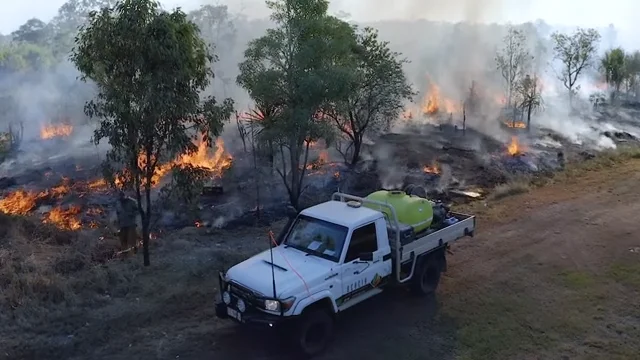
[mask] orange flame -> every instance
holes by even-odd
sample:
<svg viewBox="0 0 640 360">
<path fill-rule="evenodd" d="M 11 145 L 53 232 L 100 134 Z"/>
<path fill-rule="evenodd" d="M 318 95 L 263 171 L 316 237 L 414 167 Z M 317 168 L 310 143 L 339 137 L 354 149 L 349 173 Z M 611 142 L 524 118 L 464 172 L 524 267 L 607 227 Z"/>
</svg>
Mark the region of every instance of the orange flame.
<svg viewBox="0 0 640 360">
<path fill-rule="evenodd" d="M 513 136 L 511 140 L 507 147 L 507 152 L 512 156 L 516 156 L 523 153 L 525 149 L 524 148 L 519 142 L 517 138 L 518 137 Z"/>
<path fill-rule="evenodd" d="M 80 214 L 81 210 L 80 206 L 72 206 L 67 209 L 64 209 L 59 207 L 53 208 L 50 212 L 46 214 L 42 222 L 46 224 L 52 224 L 60 229 L 67 230 L 77 230 L 81 228 L 81 223 L 77 216 Z"/>
<path fill-rule="evenodd" d="M 41 128 L 40 135 L 41 139 L 50 139 L 60 137 L 66 137 L 71 135 L 73 131 L 73 126 L 66 124 L 59 124 L 55 125 L 51 124 L 52 125 L 43 125 Z"/>
<path fill-rule="evenodd" d="M 195 153 L 182 155 L 180 157 L 174 164 L 179 166 L 182 165 L 190 165 L 196 167 L 201 167 L 206 169 L 212 173 L 214 177 L 221 178 L 225 170 L 228 170 L 232 165 L 232 156 L 225 151 L 223 138 L 217 138 L 215 142 L 215 147 L 216 149 L 212 157 L 208 155 L 208 149 L 205 142 L 201 141 L 198 145 L 198 149 Z"/>
<path fill-rule="evenodd" d="M 21 215 L 26 215 L 36 208 L 38 200 L 42 199 L 46 195 L 42 193 L 29 192 L 24 190 L 18 190 L 10 193 L 2 199 L 0 201 L 0 211 L 6 214 Z"/>
<path fill-rule="evenodd" d="M 233 161 L 233 157 L 225 151 L 223 138 L 217 138 L 215 142 L 215 153 L 210 157 L 206 142 L 202 141 L 198 142 L 196 151 L 191 154 L 182 154 L 175 160 L 165 164 L 158 164 L 152 177 L 151 181 L 153 186 L 157 185 L 164 176 L 175 166 L 191 165 L 191 166 L 203 168 L 210 172 L 214 178 L 221 178 L 224 172 L 230 168 Z M 146 155 L 141 153 L 138 159 L 138 165 L 141 169 L 146 167 Z M 124 178 L 118 178 L 114 181 L 117 187 L 121 187 L 124 183 Z"/>
<path fill-rule="evenodd" d="M 440 169 L 437 163 L 437 162 L 434 161 L 431 166 L 426 165 L 423 167 L 423 171 L 424 173 L 433 174 L 440 174 Z"/>
<path fill-rule="evenodd" d="M 506 126 L 510 128 L 525 129 L 527 128 L 527 124 L 525 122 L 517 121 L 516 122 L 510 121 L 505 121 L 504 123 Z"/>
<path fill-rule="evenodd" d="M 433 83 L 431 83 L 428 91 L 424 98 L 422 108 L 422 113 L 429 115 L 434 115 L 441 112 L 448 113 L 458 113 L 462 111 L 462 107 L 452 100 L 445 98 L 441 97 L 441 92 L 438 86 Z"/>
<path fill-rule="evenodd" d="M 322 166 L 329 163 L 329 154 L 327 150 L 322 150 L 319 154 L 317 159 L 308 164 L 307 163 L 306 169 L 308 170 L 312 170 L 317 169 Z"/>
</svg>

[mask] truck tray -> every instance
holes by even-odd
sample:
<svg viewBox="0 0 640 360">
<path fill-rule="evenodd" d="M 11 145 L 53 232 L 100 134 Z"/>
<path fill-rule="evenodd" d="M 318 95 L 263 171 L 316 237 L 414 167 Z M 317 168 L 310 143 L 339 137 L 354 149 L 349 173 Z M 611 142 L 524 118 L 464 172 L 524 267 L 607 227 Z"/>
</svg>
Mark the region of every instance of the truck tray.
<svg viewBox="0 0 640 360">
<path fill-rule="evenodd" d="M 458 220 L 456 223 L 437 228 L 431 228 L 419 233 L 415 233 L 412 227 L 404 224 L 400 224 L 400 241 L 402 248 L 401 263 L 409 262 L 412 258 L 411 254 L 418 256 L 436 249 L 442 246 L 453 242 L 465 236 L 473 236 L 475 228 L 475 217 L 469 215 L 458 213 L 452 213 L 450 214 Z M 394 239 L 396 235 L 396 227 L 391 224 L 387 223 L 387 229 L 390 239 Z M 391 248 L 395 251 L 395 244 L 391 240 Z"/>
</svg>

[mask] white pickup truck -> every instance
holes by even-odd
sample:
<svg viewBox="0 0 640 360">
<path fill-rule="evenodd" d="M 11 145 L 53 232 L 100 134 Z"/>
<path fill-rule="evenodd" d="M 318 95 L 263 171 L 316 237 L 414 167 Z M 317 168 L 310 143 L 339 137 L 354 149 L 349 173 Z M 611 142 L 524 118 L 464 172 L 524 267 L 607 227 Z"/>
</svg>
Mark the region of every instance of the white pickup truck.
<svg viewBox="0 0 640 360">
<path fill-rule="evenodd" d="M 334 321 L 339 313 L 381 292 L 391 285 L 408 283 L 417 294 L 426 295 L 432 294 L 438 286 L 441 272 L 446 271 L 446 250 L 449 244 L 465 236 L 474 236 L 476 217 L 447 211 L 446 218 L 453 221 L 446 221 L 440 226 L 432 226 L 422 232 L 407 236 L 403 228 L 407 227 L 399 222 L 393 207 L 386 203 L 336 192 L 331 200 L 306 209 L 300 212 L 273 247 L 242 262 L 219 274 L 221 299 L 216 304 L 216 315 L 221 318 L 229 318 L 239 323 L 286 329 L 288 334 L 293 336 L 298 349 L 306 356 L 312 356 L 324 351 L 331 337 Z"/>
</svg>

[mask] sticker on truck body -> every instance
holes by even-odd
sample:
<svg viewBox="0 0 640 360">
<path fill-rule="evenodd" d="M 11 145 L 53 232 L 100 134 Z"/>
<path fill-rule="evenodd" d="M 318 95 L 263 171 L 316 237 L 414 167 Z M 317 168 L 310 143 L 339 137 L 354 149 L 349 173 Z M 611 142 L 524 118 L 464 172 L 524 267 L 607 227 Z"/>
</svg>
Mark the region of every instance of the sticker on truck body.
<svg viewBox="0 0 640 360">
<path fill-rule="evenodd" d="M 370 282 L 367 282 L 366 279 L 364 281 L 360 281 L 348 287 L 347 293 L 336 299 L 336 304 L 339 306 L 356 297 L 362 294 L 372 290 L 384 284 L 389 277 L 387 276 L 383 277 L 376 273 L 376 274 Z"/>
</svg>

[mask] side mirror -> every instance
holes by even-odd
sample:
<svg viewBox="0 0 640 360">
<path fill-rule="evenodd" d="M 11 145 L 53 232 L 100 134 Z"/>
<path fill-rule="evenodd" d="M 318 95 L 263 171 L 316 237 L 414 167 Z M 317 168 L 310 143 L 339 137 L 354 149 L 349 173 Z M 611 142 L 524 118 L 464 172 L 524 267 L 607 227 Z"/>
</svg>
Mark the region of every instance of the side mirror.
<svg viewBox="0 0 640 360">
<path fill-rule="evenodd" d="M 367 252 L 369 253 L 361 253 L 359 256 L 359 260 L 362 261 L 373 261 L 373 253 L 371 252 Z"/>
</svg>

